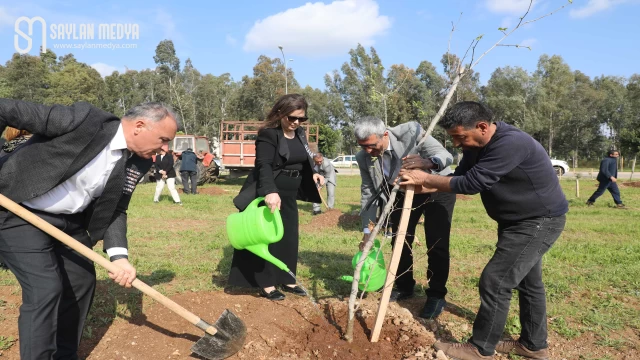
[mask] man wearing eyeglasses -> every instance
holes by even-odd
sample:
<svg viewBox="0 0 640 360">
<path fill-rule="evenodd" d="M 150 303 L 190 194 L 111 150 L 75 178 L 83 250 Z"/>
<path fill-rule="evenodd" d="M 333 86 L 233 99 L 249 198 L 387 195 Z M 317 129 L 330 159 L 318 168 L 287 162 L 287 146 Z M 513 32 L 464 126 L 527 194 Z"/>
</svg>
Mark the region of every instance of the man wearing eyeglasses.
<svg viewBox="0 0 640 360">
<path fill-rule="evenodd" d="M 362 179 L 361 190 L 361 216 L 364 235 L 361 244 L 361 248 L 368 237 L 370 223 L 375 223 L 378 208 L 382 208 L 387 201 L 395 180 L 401 168 L 412 169 L 419 169 L 435 174 L 446 176 L 452 172 L 449 166 L 454 158 L 437 140 L 430 136 L 417 149 L 419 154 L 408 155 L 426 134 L 418 122 L 410 122 L 391 128 L 386 128 L 382 120 L 372 117 L 366 117 L 357 121 L 354 128 L 355 137 L 362 150 L 357 153 L 356 157 Z M 397 272 L 400 276 L 396 279 L 390 300 L 395 301 L 406 299 L 414 295 L 413 259 L 412 246 L 416 227 L 421 216 L 425 215 L 425 234 L 428 253 L 428 265 L 429 287 L 426 291 L 427 300 L 420 316 L 424 318 L 435 318 L 441 313 L 446 303 L 444 299 L 447 292 L 446 285 L 449 272 L 449 240 L 452 216 L 456 198 L 454 194 L 444 193 L 435 194 L 415 194 L 404 245 Z M 388 220 L 392 229 L 394 242 L 400 220 L 401 211 L 392 211 Z M 404 193 L 398 192 L 394 206 L 400 208 L 404 200 Z M 387 218 L 377 220 L 387 222 Z"/>
</svg>

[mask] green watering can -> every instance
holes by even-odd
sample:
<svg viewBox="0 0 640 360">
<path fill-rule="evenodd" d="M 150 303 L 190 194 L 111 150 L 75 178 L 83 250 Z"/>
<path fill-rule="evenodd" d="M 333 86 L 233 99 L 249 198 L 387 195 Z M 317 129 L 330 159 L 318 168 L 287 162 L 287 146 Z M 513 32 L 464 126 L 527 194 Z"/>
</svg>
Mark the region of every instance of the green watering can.
<svg viewBox="0 0 640 360">
<path fill-rule="evenodd" d="M 368 255 L 362 267 L 358 287 L 362 291 L 376 291 L 383 287 L 385 282 L 387 272 L 386 271 L 383 254 L 380 251 L 380 244 L 379 240 L 375 240 L 374 245 Z M 362 250 L 353 257 L 352 266 L 355 269 L 358 262 L 359 262 L 362 255 Z M 342 276 L 342 280 L 353 282 L 353 276 Z"/>
<path fill-rule="evenodd" d="M 238 250 L 247 250 L 269 262 L 285 272 L 290 272 L 289 268 L 281 261 L 269 253 L 268 245 L 282 240 L 284 230 L 280 211 L 277 209 L 272 213 L 267 206 L 257 206 L 262 201 L 264 201 L 264 197 L 258 197 L 250 203 L 244 211 L 229 215 L 226 222 L 226 226 L 229 240 L 232 246 Z"/>
</svg>

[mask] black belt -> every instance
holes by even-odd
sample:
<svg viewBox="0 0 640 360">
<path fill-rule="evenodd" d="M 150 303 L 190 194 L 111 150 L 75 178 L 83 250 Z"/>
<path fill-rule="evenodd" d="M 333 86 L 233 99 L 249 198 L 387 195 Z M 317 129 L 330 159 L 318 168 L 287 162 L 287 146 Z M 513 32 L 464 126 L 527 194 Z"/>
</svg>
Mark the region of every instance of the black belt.
<svg viewBox="0 0 640 360">
<path fill-rule="evenodd" d="M 282 172 L 281 173 L 289 177 L 296 178 L 302 176 L 302 171 L 300 170 L 292 170 L 284 169 L 280 171 Z"/>
</svg>

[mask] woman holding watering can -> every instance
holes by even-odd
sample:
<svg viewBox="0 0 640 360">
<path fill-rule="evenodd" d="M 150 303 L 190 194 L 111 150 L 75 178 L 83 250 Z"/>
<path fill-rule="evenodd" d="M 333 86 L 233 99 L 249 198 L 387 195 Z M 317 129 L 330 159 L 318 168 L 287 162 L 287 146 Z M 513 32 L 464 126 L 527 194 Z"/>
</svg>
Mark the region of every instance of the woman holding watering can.
<svg viewBox="0 0 640 360">
<path fill-rule="evenodd" d="M 284 226 L 283 240 L 269 245 L 269 252 L 287 265 L 292 272 L 296 273 L 299 238 L 298 210 L 296 200 L 319 203 L 321 201 L 315 182 L 324 183 L 324 177 L 314 172 L 313 153 L 309 148 L 304 130 L 300 124 L 308 120 L 306 113 L 308 105 L 304 97 L 298 94 L 288 94 L 278 99 L 265 120 L 265 125 L 259 130 L 256 142 L 256 154 L 255 167 L 248 177 L 239 194 L 234 200 L 236 207 L 242 211 L 257 197 L 265 197 L 265 202 L 272 212 L 279 208 Z M 283 300 L 286 296 L 275 287 L 281 284 L 280 290 L 302 296 L 308 295 L 301 287 L 295 285 L 295 279 L 272 264 L 246 250 L 235 250 L 228 282 L 230 286 L 249 287 L 259 287 L 262 296 L 272 300 Z"/>
</svg>

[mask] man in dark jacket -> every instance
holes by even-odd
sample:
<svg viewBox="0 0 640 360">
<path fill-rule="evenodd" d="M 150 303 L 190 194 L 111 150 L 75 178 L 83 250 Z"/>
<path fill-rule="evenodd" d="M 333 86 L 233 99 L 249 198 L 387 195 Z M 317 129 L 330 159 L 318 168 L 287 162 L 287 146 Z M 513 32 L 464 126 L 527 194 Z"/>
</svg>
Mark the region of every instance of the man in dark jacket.
<svg viewBox="0 0 640 360">
<path fill-rule="evenodd" d="M 611 150 L 608 152 L 608 156 L 601 161 L 599 172 L 596 179 L 599 181 L 599 187 L 585 203 L 589 206 L 593 206 L 597 198 L 604 194 L 605 190 L 607 190 L 611 193 L 617 208 L 624 208 L 625 206 L 622 202 L 619 189 L 617 185 L 617 159 L 620 153 L 616 150 Z"/>
<path fill-rule="evenodd" d="M 183 186 L 183 190 L 185 194 L 197 194 L 197 183 L 198 179 L 197 168 L 197 163 L 198 159 L 202 159 L 204 156 L 196 155 L 193 151 L 191 147 L 186 150 L 180 155 L 181 159 L 180 173 Z M 191 183 L 191 187 L 189 190 L 189 180 Z"/>
<path fill-rule="evenodd" d="M 462 360 L 493 360 L 494 349 L 502 353 L 514 353 L 529 359 L 548 359 L 546 304 L 544 285 L 542 281 L 542 257 L 556 241 L 564 229 L 568 204 L 547 154 L 543 147 L 529 135 L 514 127 L 503 122 L 492 122 L 492 112 L 483 105 L 475 102 L 460 102 L 449 109 L 440 124 L 452 137 L 454 145 L 463 149 L 463 158 L 453 175 L 448 177 L 436 176 L 420 171 L 403 171 L 401 185 L 409 184 L 418 185 L 415 192 L 428 192 L 437 191 L 470 194 L 480 193 L 482 201 L 488 215 L 498 223 L 498 239 L 494 255 L 484 269 L 479 281 L 480 307 L 473 325 L 473 333 L 468 343 L 455 344 L 438 342 L 434 346 L 451 358 Z M 500 341 L 506 323 L 513 289 L 519 290 L 521 332 L 519 340 Z"/>
<path fill-rule="evenodd" d="M 7 126 L 32 132 L 32 138 L 11 154 L 0 158 L 0 193 L 26 208 L 86 246 L 93 247 L 99 240 L 103 240 L 104 248 L 111 261 L 123 270 L 108 275 L 118 284 L 129 287 L 136 276 L 136 269 L 128 262 L 127 227 L 127 208 L 136 185 L 152 164 L 151 157 L 163 145 L 174 138 L 177 128 L 176 117 L 172 111 L 159 103 L 148 103 L 132 107 L 122 119 L 85 103 L 77 103 L 71 106 L 45 106 L 14 100 L 0 99 L 0 132 Z M 18 321 L 20 344 L 20 358 L 24 360 L 49 359 L 78 359 L 77 351 L 95 290 L 96 278 L 94 264 L 79 254 L 6 209 L 0 207 L 0 255 L 16 277 L 22 288 L 22 304 Z"/>
</svg>

